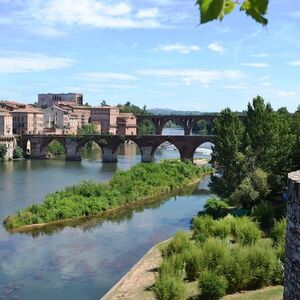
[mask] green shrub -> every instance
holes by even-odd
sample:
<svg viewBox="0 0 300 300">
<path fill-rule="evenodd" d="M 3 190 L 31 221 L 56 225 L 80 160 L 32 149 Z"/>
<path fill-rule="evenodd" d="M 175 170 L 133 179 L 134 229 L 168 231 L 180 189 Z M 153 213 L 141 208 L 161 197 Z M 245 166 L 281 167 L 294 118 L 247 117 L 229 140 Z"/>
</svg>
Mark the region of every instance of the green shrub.
<svg viewBox="0 0 300 300">
<path fill-rule="evenodd" d="M 0 144 L 0 161 L 4 160 L 5 157 L 7 153 L 7 149 L 8 151 L 6 144 Z"/>
<path fill-rule="evenodd" d="M 222 265 L 223 261 L 226 260 L 229 255 L 230 255 L 230 251 L 229 247 L 225 243 L 220 240 L 215 238 L 210 237 L 203 243 L 202 248 L 202 269 L 218 270 L 219 266 Z"/>
<path fill-rule="evenodd" d="M 273 228 L 270 234 L 271 237 L 276 245 L 281 245 L 285 243 L 286 229 L 287 223 L 285 218 L 282 219 L 278 221 L 275 221 Z"/>
<path fill-rule="evenodd" d="M 228 204 L 225 202 L 215 198 L 209 198 L 205 204 L 204 207 L 204 213 L 209 215 L 213 217 L 215 219 L 224 217 L 228 214 L 229 208 Z"/>
<path fill-rule="evenodd" d="M 274 222 L 275 214 L 273 206 L 271 205 L 267 202 L 263 202 L 253 207 L 251 214 L 254 218 L 256 220 L 259 222 L 260 226 L 263 230 L 268 230 L 273 226 Z"/>
<path fill-rule="evenodd" d="M 228 292 L 232 293 L 246 289 L 250 280 L 249 273 L 250 275 L 250 266 L 248 258 L 248 251 L 244 246 L 236 245 L 230 250 L 230 255 L 223 260 L 219 268 L 219 272 L 226 277 L 228 284 Z"/>
<path fill-rule="evenodd" d="M 200 275 L 199 282 L 199 287 L 201 290 L 201 295 L 203 299 L 210 300 L 217 300 L 224 296 L 226 294 L 227 282 L 224 276 L 218 275 L 217 273 L 210 271 L 206 270 Z"/>
<path fill-rule="evenodd" d="M 234 236 L 237 242 L 243 245 L 249 245 L 253 244 L 261 238 L 262 234 L 261 230 L 259 228 L 258 224 L 252 221 L 250 218 L 246 217 L 241 217 L 243 218 L 236 218 L 235 220 L 235 224 L 232 229 L 233 236 Z"/>
<path fill-rule="evenodd" d="M 198 216 L 194 218 L 192 223 L 193 235 L 193 239 L 197 240 L 199 242 L 204 242 L 208 236 L 212 233 L 212 229 L 214 225 L 214 221 L 212 217 L 207 215 L 202 215 L 204 216 Z"/>
<path fill-rule="evenodd" d="M 185 269 L 186 277 L 189 281 L 193 281 L 197 279 L 202 268 L 203 262 L 202 264 L 203 259 L 203 255 L 202 257 L 203 252 L 201 248 L 197 246 L 193 246 L 192 248 L 184 253 L 185 265 Z"/>
<path fill-rule="evenodd" d="M 248 289 L 257 289 L 267 285 L 271 284 L 273 280 L 273 274 L 276 269 L 277 265 L 277 258 L 274 250 L 272 247 L 272 241 L 269 239 L 263 239 L 265 240 L 260 240 L 255 244 L 251 246 L 247 247 L 248 255 L 247 253 L 250 269 L 250 279 L 248 285 Z"/>
<path fill-rule="evenodd" d="M 166 276 L 159 276 L 156 281 L 152 289 L 155 294 L 156 298 L 162 300 L 178 300 L 185 299 L 185 287 L 184 283 L 182 279 L 178 277 L 174 277 L 169 275 L 164 275 Z"/>
<path fill-rule="evenodd" d="M 183 279 L 184 275 L 184 270 L 185 258 L 183 254 L 174 254 L 170 257 L 165 257 L 163 260 L 161 265 L 159 269 L 159 274 L 160 276 L 164 276 L 168 275 L 174 277 L 179 277 Z"/>
<path fill-rule="evenodd" d="M 220 238 L 220 239 L 224 239 L 228 237 L 231 232 L 231 228 L 230 223 L 225 220 L 227 219 L 221 219 L 217 221 L 215 221 L 213 228 L 212 226 L 212 231 L 214 236 Z"/>
<path fill-rule="evenodd" d="M 16 146 L 13 151 L 13 158 L 15 159 L 19 159 L 24 158 L 23 151 L 23 149 L 21 147 L 17 146 Z"/>
<path fill-rule="evenodd" d="M 164 250 L 163 253 L 164 255 L 169 256 L 170 256 L 177 253 L 182 253 L 186 250 L 187 250 L 191 249 L 192 245 L 189 237 L 187 233 L 183 231 L 178 231 L 174 236 L 171 241 Z"/>
</svg>

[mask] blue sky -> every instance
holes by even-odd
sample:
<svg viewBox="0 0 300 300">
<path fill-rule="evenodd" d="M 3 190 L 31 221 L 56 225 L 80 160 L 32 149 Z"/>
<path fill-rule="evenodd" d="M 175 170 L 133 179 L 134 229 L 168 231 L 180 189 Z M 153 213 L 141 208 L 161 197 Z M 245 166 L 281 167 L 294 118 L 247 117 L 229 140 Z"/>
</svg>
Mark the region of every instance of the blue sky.
<svg viewBox="0 0 300 300">
<path fill-rule="evenodd" d="M 292 112 L 300 103 L 300 1 L 290 0 L 270 0 L 268 17 L 269 25 L 264 28 L 242 13 L 236 12 L 227 17 L 221 22 L 214 22 L 199 26 L 199 14 L 193 0 L 0 0 L 0 99 L 12 99 L 28 103 L 36 101 L 38 93 L 73 92 L 84 92 L 84 101 L 97 106 L 103 98 L 112 105 L 129 101 L 141 106 L 145 104 L 150 108 L 156 107 L 206 111 L 218 111 L 228 106 L 235 110 L 245 109 L 248 102 L 257 95 L 261 95 L 276 108 L 285 106 Z"/>
</svg>

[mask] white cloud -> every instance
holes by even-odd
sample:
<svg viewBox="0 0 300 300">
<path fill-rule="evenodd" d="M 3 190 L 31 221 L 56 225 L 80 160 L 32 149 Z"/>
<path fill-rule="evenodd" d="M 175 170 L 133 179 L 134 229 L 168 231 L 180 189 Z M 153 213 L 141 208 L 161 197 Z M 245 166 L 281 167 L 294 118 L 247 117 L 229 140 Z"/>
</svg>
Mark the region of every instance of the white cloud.
<svg viewBox="0 0 300 300">
<path fill-rule="evenodd" d="M 196 45 L 185 45 L 177 43 L 175 44 L 163 45 L 159 46 L 154 49 L 156 51 L 172 52 L 177 52 L 185 54 L 187 54 L 191 52 L 196 52 L 200 50 L 200 47 Z"/>
<path fill-rule="evenodd" d="M 80 78 L 81 78 L 88 81 L 100 82 L 104 82 L 113 80 L 124 81 L 131 81 L 139 79 L 135 76 L 130 74 L 114 72 L 86 72 L 80 74 Z"/>
<path fill-rule="evenodd" d="M 245 90 L 250 88 L 244 85 L 234 84 L 236 85 L 224 85 L 223 87 L 230 90 Z"/>
<path fill-rule="evenodd" d="M 234 81 L 245 77 L 247 75 L 237 70 L 227 70 L 223 71 L 213 70 L 188 69 L 147 69 L 138 71 L 138 73 L 145 76 L 149 76 L 171 78 L 173 79 L 176 78 L 182 81 L 184 84 L 189 85 L 196 83 L 200 83 L 207 87 L 211 83 L 220 80 L 227 80 Z"/>
<path fill-rule="evenodd" d="M 158 16 L 159 12 L 157 8 L 151 8 L 147 9 L 141 9 L 137 12 L 136 16 L 138 19 L 149 18 L 154 18 Z"/>
<path fill-rule="evenodd" d="M 208 45 L 208 49 L 214 52 L 220 53 L 222 54 L 227 50 L 218 43 L 216 42 L 213 43 L 211 43 Z"/>
<path fill-rule="evenodd" d="M 253 68 L 266 68 L 270 66 L 266 63 L 243 63 L 240 65 Z"/>
<path fill-rule="evenodd" d="M 294 66 L 300 66 L 300 59 L 292 61 L 291 61 L 287 64 Z"/>
<path fill-rule="evenodd" d="M 12 54 L 0 57 L 0 73 L 20 73 L 31 72 L 44 71 L 64 68 L 72 66 L 75 62 L 74 60 L 67 58 L 61 57 L 49 56 L 44 54 L 36 53 L 12 53 Z"/>
<path fill-rule="evenodd" d="M 283 91 L 278 91 L 277 94 L 278 96 L 285 97 L 296 95 L 296 92 L 294 91 L 287 91 L 281 90 Z"/>
<path fill-rule="evenodd" d="M 256 53 L 258 54 L 253 54 L 250 56 L 257 58 L 264 58 L 269 57 L 269 55 L 265 53 Z"/>
<path fill-rule="evenodd" d="M 154 28 L 162 26 L 156 18 L 158 14 L 158 10 L 154 8 L 145 9 L 137 11 L 129 4 L 124 2 L 112 3 L 107 1 L 93 0 L 51 0 L 47 1 L 39 0 L 28 2 L 28 8 L 17 15 L 20 16 L 27 20 L 30 18 L 38 22 L 52 26 L 60 24 L 71 26 L 78 25 L 105 28 Z"/>
</svg>

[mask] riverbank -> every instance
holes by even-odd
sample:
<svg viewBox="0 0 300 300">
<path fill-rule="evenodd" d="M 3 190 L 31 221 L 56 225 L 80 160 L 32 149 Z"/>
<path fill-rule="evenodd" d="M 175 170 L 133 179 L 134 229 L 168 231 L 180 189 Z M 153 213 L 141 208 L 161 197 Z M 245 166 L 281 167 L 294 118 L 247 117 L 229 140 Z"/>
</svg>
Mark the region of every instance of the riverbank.
<svg viewBox="0 0 300 300">
<path fill-rule="evenodd" d="M 126 274 L 100 299 L 103 300 L 117 300 L 122 299 L 133 300 L 137 299 L 150 300 L 156 300 L 155 294 L 152 292 L 151 288 L 155 282 L 155 279 L 158 274 L 158 268 L 162 261 L 162 254 L 161 249 L 165 247 L 172 239 L 168 239 L 161 242 L 152 247 Z M 245 291 L 223 297 L 224 300 L 234 299 L 239 300 L 239 299 L 248 300 L 282 300 L 283 288 L 282 286 L 272 286 L 270 287 L 266 287 L 258 290 L 250 291 Z M 195 299 L 198 295 L 197 281 L 192 283 L 185 283 L 188 287 L 186 298 L 189 299 Z"/>
<path fill-rule="evenodd" d="M 12 216 L 8 216 L 4 221 L 4 224 L 7 229 L 15 231 L 22 230 L 28 230 L 53 224 L 59 224 L 73 220 L 89 217 L 102 216 L 116 211 L 129 206 L 137 202 L 143 202 L 153 198 L 179 190 L 184 187 L 195 183 L 212 170 L 208 168 L 200 168 L 191 163 L 174 161 L 162 161 L 164 162 L 149 164 L 140 164 L 124 172 L 117 172 L 113 177 L 109 183 L 84 182 L 78 185 L 68 187 L 61 191 L 47 195 L 43 204 L 34 204 Z"/>
</svg>

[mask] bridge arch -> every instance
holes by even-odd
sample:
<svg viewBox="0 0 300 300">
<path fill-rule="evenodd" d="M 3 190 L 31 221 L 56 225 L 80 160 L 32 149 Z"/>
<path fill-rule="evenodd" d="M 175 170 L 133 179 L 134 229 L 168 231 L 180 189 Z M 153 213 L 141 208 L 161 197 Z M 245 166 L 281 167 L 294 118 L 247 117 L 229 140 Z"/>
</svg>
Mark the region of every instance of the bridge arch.
<svg viewBox="0 0 300 300">
<path fill-rule="evenodd" d="M 41 157 L 46 158 L 50 157 L 49 156 L 49 146 L 52 145 L 53 145 L 53 150 L 52 148 L 53 153 L 50 153 L 55 156 L 58 155 L 67 155 L 67 151 L 65 142 L 64 138 L 60 137 L 48 137 L 41 143 L 40 147 L 40 151 Z"/>
<path fill-rule="evenodd" d="M 181 157 L 180 147 L 178 147 L 174 141 L 170 141 L 170 140 L 166 138 L 163 142 L 159 143 L 156 144 L 153 148 L 152 152 L 153 158 L 154 160 L 159 159 L 157 160 L 164 159 L 180 159 Z"/>
</svg>

